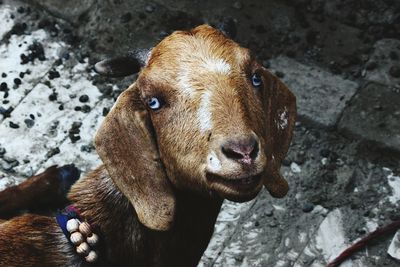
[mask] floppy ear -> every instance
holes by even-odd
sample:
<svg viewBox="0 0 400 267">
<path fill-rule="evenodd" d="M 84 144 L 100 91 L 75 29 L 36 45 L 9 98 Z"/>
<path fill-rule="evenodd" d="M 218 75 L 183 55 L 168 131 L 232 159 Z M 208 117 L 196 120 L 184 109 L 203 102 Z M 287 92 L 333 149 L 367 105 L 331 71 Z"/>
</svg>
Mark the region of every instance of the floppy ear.
<svg viewBox="0 0 400 267">
<path fill-rule="evenodd" d="M 263 75 L 266 79 L 264 94 L 264 109 L 266 112 L 266 145 L 267 156 L 269 164 L 266 173 L 264 180 L 264 185 L 273 197 L 282 198 L 287 194 L 289 187 L 287 182 L 280 173 L 281 162 L 285 157 L 289 147 L 292 138 L 296 117 L 296 98 L 284 84 L 274 75 L 265 69 Z"/>
<path fill-rule="evenodd" d="M 237 33 L 237 29 L 235 21 L 230 17 L 226 17 L 228 18 L 223 18 L 223 20 L 219 22 L 216 26 L 217 29 L 221 31 L 224 35 L 231 39 L 235 39 Z"/>
<path fill-rule="evenodd" d="M 140 222 L 149 228 L 156 230 L 167 230 L 172 226 L 175 210 L 175 197 L 172 188 L 165 172 L 159 155 L 155 137 L 152 128 L 150 117 L 145 107 L 140 98 L 140 92 L 136 84 L 134 84 L 121 94 L 113 108 L 106 117 L 96 135 L 95 140 L 96 149 L 108 172 L 114 182 L 119 189 L 128 199 L 135 209 Z"/>
</svg>

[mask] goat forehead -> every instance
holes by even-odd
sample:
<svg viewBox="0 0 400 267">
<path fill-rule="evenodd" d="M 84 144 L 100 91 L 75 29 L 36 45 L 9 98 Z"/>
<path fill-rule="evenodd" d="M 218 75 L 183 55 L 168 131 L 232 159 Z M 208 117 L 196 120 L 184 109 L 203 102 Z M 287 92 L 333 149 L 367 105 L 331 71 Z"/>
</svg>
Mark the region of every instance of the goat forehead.
<svg viewBox="0 0 400 267">
<path fill-rule="evenodd" d="M 218 73 L 224 75 L 228 75 L 230 74 L 231 66 L 225 59 L 217 57 L 209 57 L 205 56 L 202 60 L 201 68 L 202 67 L 206 71 Z"/>
<path fill-rule="evenodd" d="M 190 60 L 182 60 L 180 65 L 177 70 L 176 77 L 177 85 L 177 89 L 185 96 L 193 99 L 196 95 L 201 94 L 204 90 L 208 90 L 213 87 L 216 80 L 227 79 L 231 72 L 232 66 L 225 59 L 211 56 L 206 56 L 202 57 L 197 57 Z"/>
</svg>

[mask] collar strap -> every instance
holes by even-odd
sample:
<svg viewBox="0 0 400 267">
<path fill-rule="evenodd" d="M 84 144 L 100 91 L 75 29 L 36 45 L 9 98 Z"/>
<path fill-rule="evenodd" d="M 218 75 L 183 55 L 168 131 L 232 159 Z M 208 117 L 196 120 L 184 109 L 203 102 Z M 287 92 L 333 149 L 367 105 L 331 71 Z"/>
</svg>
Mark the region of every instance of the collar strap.
<svg viewBox="0 0 400 267">
<path fill-rule="evenodd" d="M 85 261 L 89 263 L 93 263 L 97 261 L 98 257 L 98 252 L 96 249 L 99 239 L 98 235 L 92 231 L 92 227 L 89 222 L 83 220 L 78 209 L 72 205 L 67 207 L 61 212 L 56 215 L 56 220 L 61 229 L 69 242 L 74 246 L 76 251 Z"/>
</svg>

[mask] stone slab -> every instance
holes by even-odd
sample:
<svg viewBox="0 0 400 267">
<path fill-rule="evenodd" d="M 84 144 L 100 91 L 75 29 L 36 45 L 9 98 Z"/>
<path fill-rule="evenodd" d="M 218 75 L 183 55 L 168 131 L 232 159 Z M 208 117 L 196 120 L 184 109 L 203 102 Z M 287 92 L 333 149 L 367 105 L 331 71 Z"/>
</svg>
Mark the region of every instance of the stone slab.
<svg viewBox="0 0 400 267">
<path fill-rule="evenodd" d="M 376 83 L 369 83 L 361 89 L 359 93 L 354 97 L 349 105 L 345 110 L 339 124 L 339 129 L 346 133 L 360 137 L 364 139 L 380 143 L 384 146 L 396 150 L 400 151 L 400 90 L 389 86 Z"/>
<path fill-rule="evenodd" d="M 270 61 L 272 70 L 281 72 L 285 75 L 282 79 L 289 88 L 293 91 L 297 98 L 298 114 L 300 118 L 305 118 L 317 124 L 327 127 L 333 127 L 336 123 L 345 106 L 347 101 L 354 95 L 359 85 L 352 81 L 343 79 L 342 77 L 331 73 L 315 66 L 308 66 L 287 57 L 280 56 Z"/>
<path fill-rule="evenodd" d="M 53 15 L 60 18 L 68 21 L 72 23 L 78 23 L 79 19 L 91 8 L 96 1 L 94 0 L 88 0 L 82 1 L 78 0 L 58 1 L 36 0 L 34 2 L 44 8 Z"/>
<path fill-rule="evenodd" d="M 384 84 L 391 86 L 396 86 L 400 88 L 400 40 L 396 39 L 383 39 L 378 41 L 374 45 L 374 50 L 369 60 L 366 65 L 366 69 L 364 71 L 364 75 L 366 80 Z M 391 74 L 391 68 L 398 68 L 397 74 L 395 73 Z"/>
</svg>

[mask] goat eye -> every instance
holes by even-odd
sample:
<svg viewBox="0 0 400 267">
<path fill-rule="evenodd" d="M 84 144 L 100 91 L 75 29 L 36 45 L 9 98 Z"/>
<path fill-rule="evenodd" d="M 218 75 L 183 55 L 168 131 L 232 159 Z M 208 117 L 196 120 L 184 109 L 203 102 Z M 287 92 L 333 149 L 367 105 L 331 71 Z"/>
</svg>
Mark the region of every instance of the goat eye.
<svg viewBox="0 0 400 267">
<path fill-rule="evenodd" d="M 155 110 L 156 110 L 160 109 L 162 105 L 160 100 L 158 98 L 154 97 L 150 98 L 147 102 L 147 103 L 150 109 Z"/>
<path fill-rule="evenodd" d="M 262 82 L 261 76 L 260 75 L 255 73 L 256 74 L 253 74 L 251 78 L 252 84 L 254 87 L 258 87 L 261 86 Z"/>
</svg>

